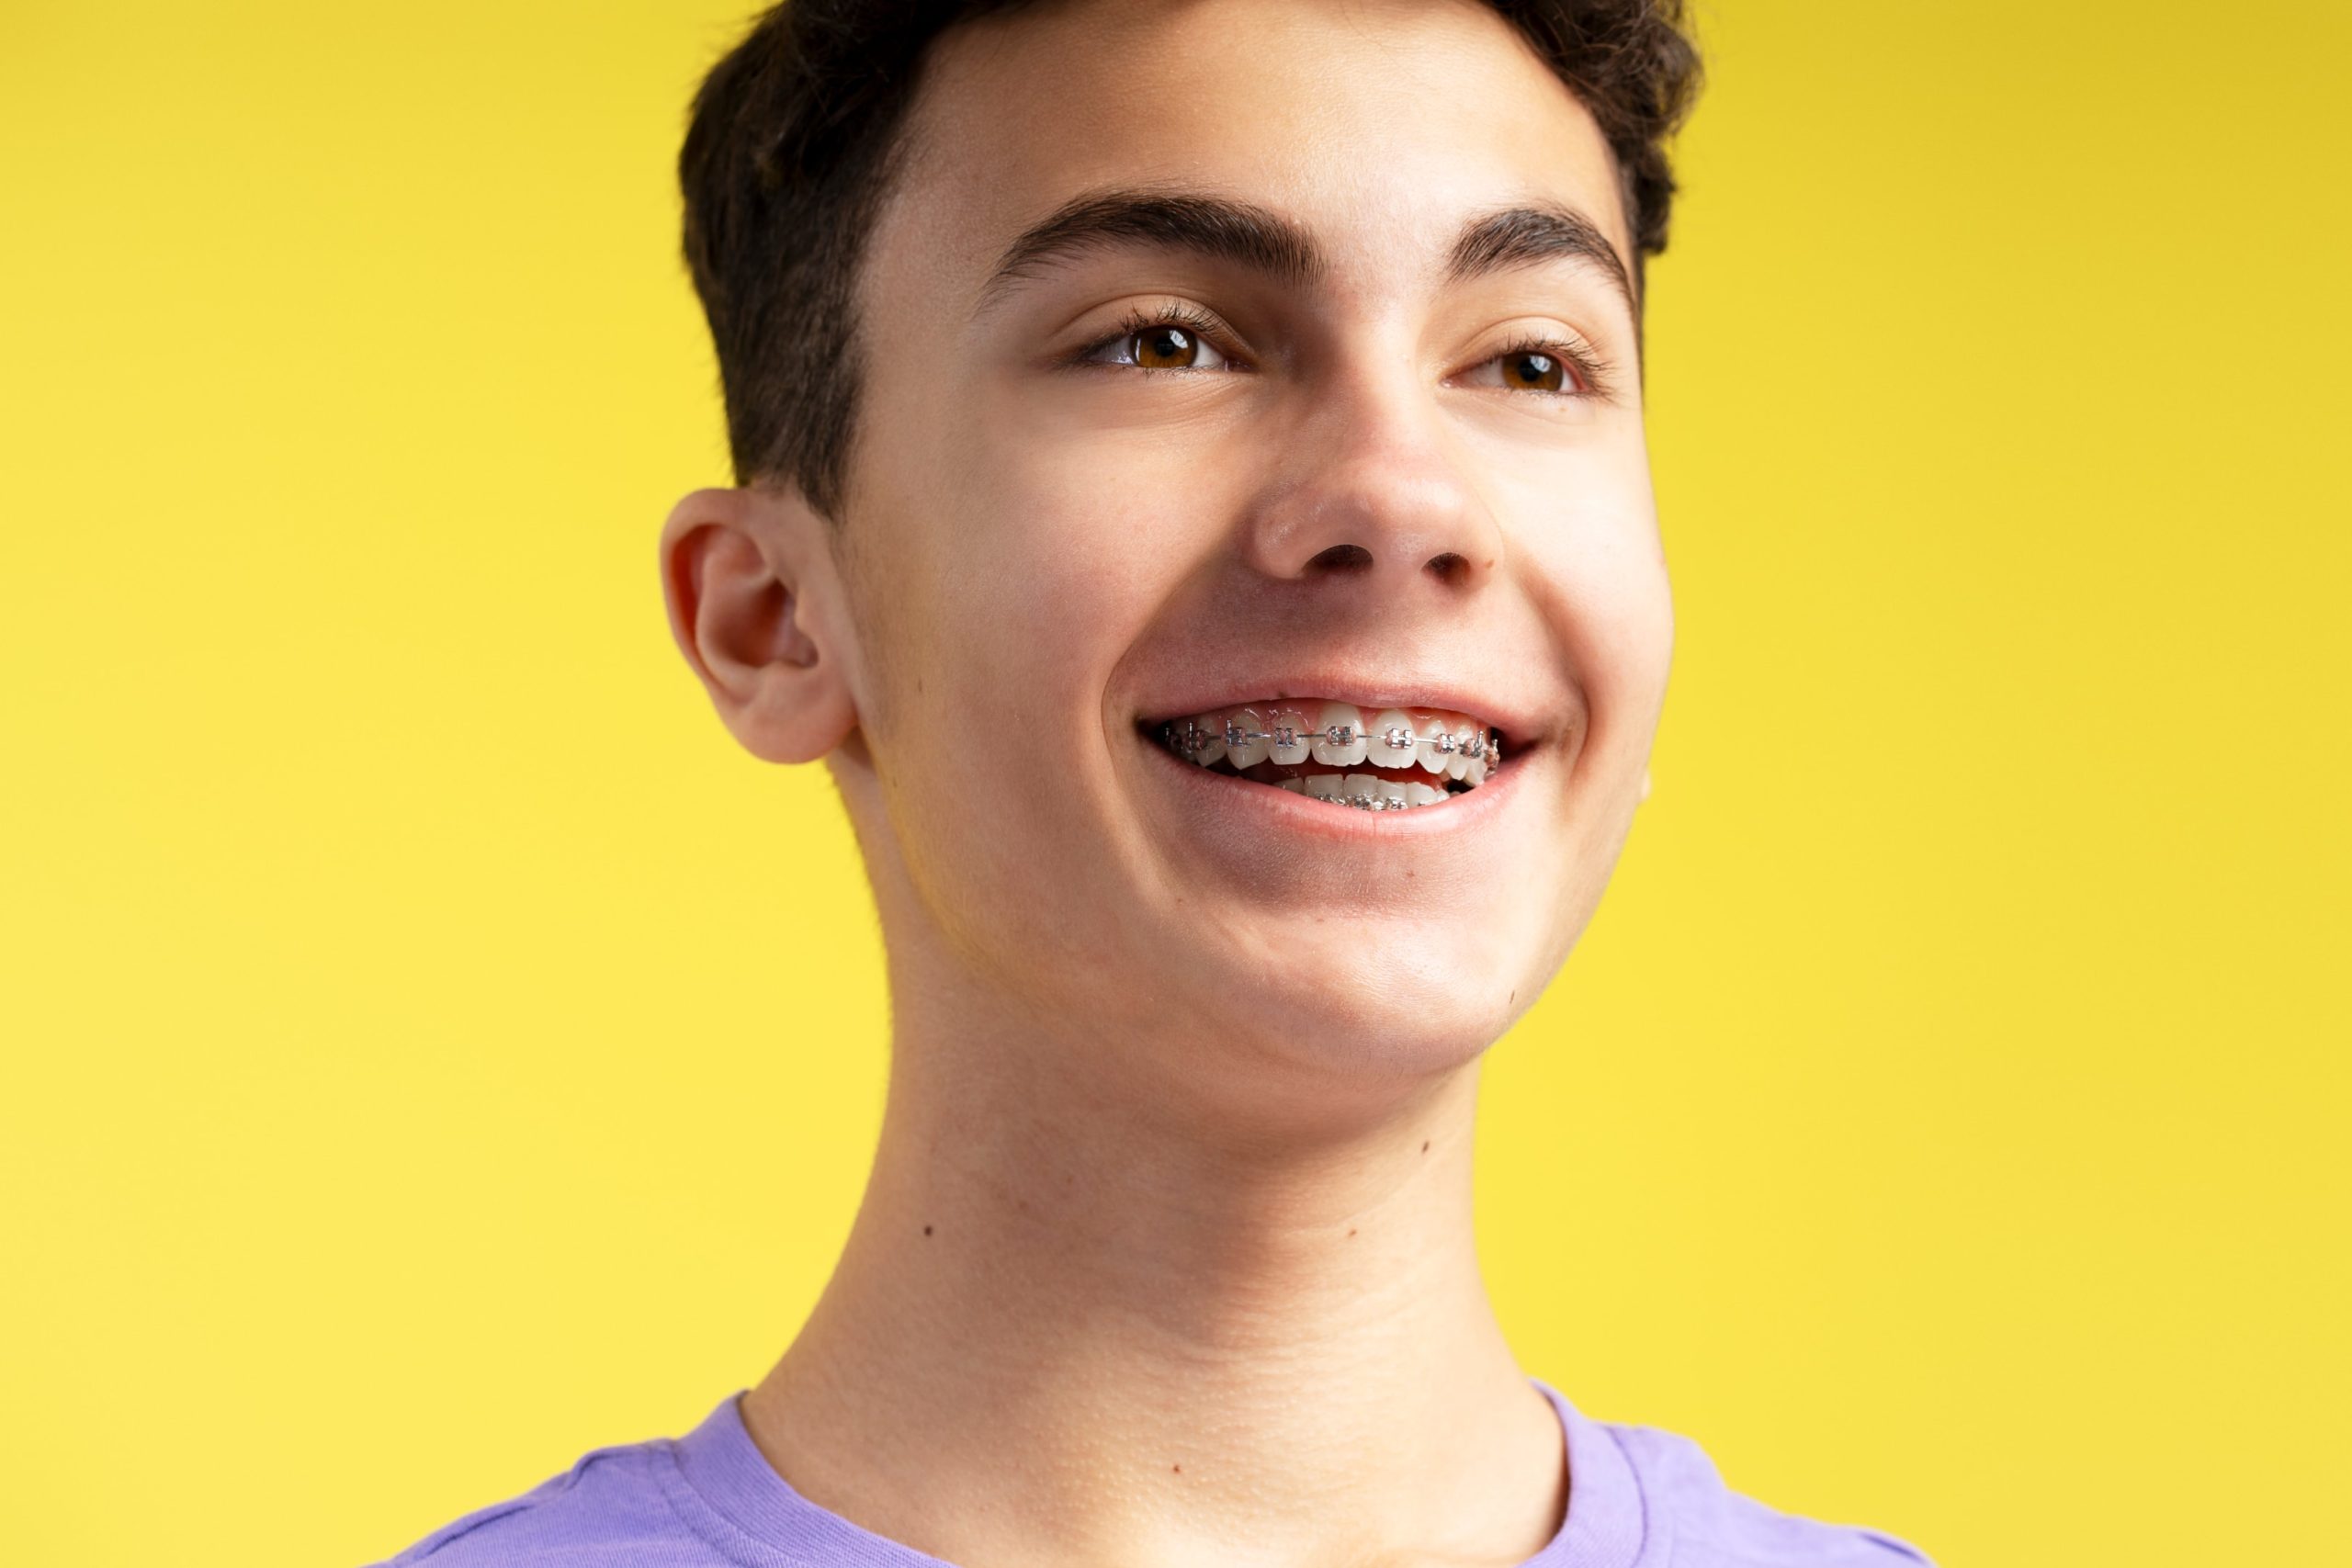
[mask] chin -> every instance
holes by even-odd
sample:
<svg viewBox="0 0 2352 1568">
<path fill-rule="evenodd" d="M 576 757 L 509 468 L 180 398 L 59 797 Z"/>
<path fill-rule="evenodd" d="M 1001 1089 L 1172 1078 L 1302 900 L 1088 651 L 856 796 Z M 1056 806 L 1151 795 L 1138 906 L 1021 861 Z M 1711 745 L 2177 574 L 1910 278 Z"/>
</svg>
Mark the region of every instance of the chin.
<svg viewBox="0 0 2352 1568">
<path fill-rule="evenodd" d="M 1441 1072 L 1473 1060 L 1497 1040 L 1542 983 L 1529 976 L 1540 964 L 1527 936 L 1484 920 L 1473 923 L 1376 914 L 1227 927 L 1247 948 L 1243 955 L 1216 954 L 1204 967 L 1226 970 L 1226 978 L 1201 987 L 1218 998 L 1200 1014 L 1227 1037 L 1250 1042 L 1265 1055 L 1339 1076 L 1376 1068 L 1384 1076 Z"/>
</svg>

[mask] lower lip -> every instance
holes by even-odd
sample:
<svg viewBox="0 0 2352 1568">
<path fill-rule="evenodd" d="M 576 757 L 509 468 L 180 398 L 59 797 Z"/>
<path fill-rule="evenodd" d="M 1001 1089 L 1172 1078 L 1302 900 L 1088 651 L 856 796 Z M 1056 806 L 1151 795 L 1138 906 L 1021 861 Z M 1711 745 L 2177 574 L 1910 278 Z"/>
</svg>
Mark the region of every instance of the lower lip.
<svg viewBox="0 0 2352 1568">
<path fill-rule="evenodd" d="M 1190 796 L 1233 829 L 1271 828 L 1343 843 L 1369 843 L 1439 836 L 1476 829 L 1507 806 L 1526 772 L 1547 754 L 1544 743 L 1522 743 L 1483 783 L 1435 805 L 1400 809 L 1371 810 L 1342 806 L 1186 761 L 1139 734 L 1136 741 L 1172 773 Z"/>
</svg>

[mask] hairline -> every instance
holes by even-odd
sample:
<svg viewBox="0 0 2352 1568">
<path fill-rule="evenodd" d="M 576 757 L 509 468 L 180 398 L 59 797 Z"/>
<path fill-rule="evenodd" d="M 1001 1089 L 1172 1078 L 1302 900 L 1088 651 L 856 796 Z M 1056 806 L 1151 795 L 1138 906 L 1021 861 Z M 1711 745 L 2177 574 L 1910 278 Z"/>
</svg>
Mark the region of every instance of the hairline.
<svg viewBox="0 0 2352 1568">
<path fill-rule="evenodd" d="M 841 370 L 845 412 L 841 449 L 835 456 L 836 532 L 845 522 L 854 487 L 856 457 L 869 423 L 862 417 L 872 361 L 867 350 L 868 294 L 876 242 L 906 193 L 914 167 L 931 149 L 925 134 L 939 85 L 932 66 L 943 41 L 967 29 L 1020 11 L 1036 0 L 1001 0 L 978 14 L 953 20 L 925 39 L 916 57 L 911 89 L 876 157 L 864 232 L 854 241 L 845 300 L 847 318 Z M 1596 256 L 1628 307 L 1634 329 L 1635 365 L 1645 362 L 1645 254 L 1641 248 L 1631 171 L 1611 143 L 1606 150 L 1613 193 L 1631 243 L 1631 265 L 1600 225 L 1567 203 L 1535 197 L 1492 209 L 1487 218 L 1516 212 L 1553 214 L 1600 239 Z M 982 288 L 975 316 L 989 309 L 993 286 L 1015 249 L 1060 214 L 1089 197 L 1081 192 L 1016 237 Z M 797 483 L 771 463 L 743 480 L 752 484 Z M 1159 193 L 1239 206 L 1248 204 L 1189 188 L 1167 187 Z M 1447 270 L 1448 281 L 1454 280 L 1476 215 L 1458 236 Z M 1517 18 L 1502 0 L 1476 0 L 1516 29 Z M 1256 209 L 1310 242 L 1312 237 L 1296 222 L 1261 208 Z M 1094 194 L 1147 194 L 1154 187 L 1122 186 Z M 1593 112 L 1575 88 L 1563 81 L 1562 87 L 1585 114 Z"/>
</svg>

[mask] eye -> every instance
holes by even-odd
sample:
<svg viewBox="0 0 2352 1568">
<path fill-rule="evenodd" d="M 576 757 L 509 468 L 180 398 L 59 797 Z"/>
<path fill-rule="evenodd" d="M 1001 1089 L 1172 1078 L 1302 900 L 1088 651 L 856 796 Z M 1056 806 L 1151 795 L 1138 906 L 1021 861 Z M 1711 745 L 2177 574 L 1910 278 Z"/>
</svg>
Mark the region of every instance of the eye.
<svg viewBox="0 0 2352 1568">
<path fill-rule="evenodd" d="M 1539 337 L 1517 341 L 1474 369 L 1464 378 L 1467 384 L 1500 387 L 1572 398 L 1591 398 L 1604 391 L 1603 372 L 1594 355 L 1574 344 Z"/>
<path fill-rule="evenodd" d="M 1512 387 L 1555 392 L 1577 384 L 1566 360 L 1557 356 L 1532 351 L 1521 351 L 1500 356 L 1494 362 L 1501 366 L 1504 383 Z"/>
<path fill-rule="evenodd" d="M 1077 357 L 1082 363 L 1133 366 L 1145 370 L 1225 370 L 1237 367 L 1209 341 L 1216 324 L 1202 312 L 1170 308 L 1154 312 L 1136 311 L 1121 323 L 1117 333 L 1088 346 Z"/>
</svg>

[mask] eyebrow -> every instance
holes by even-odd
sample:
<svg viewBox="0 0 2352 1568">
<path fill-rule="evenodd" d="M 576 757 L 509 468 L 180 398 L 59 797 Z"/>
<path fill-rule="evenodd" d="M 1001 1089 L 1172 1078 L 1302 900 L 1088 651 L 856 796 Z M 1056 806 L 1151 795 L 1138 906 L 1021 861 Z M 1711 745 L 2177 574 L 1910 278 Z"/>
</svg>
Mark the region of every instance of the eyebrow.
<svg viewBox="0 0 2352 1568">
<path fill-rule="evenodd" d="M 1250 203 L 1208 194 L 1122 189 L 1080 196 L 1026 230 L 1009 245 L 981 288 L 974 315 L 984 314 L 1020 282 L 1090 251 L 1134 245 L 1175 250 L 1234 264 L 1293 288 L 1310 286 L 1329 275 L 1329 262 L 1309 231 L 1286 217 Z M 1640 317 L 1635 289 L 1614 246 L 1589 218 L 1563 205 L 1544 202 L 1514 206 L 1471 217 L 1461 229 L 1449 254 L 1444 278 L 1453 285 L 1561 258 L 1580 260 L 1599 269 L 1620 295 L 1636 323 Z"/>
<path fill-rule="evenodd" d="M 1451 254 L 1447 275 L 1449 282 L 1462 283 L 1511 268 L 1534 265 L 1557 258 L 1578 258 L 1601 270 L 1637 322 L 1641 316 L 1636 290 L 1614 245 L 1589 218 L 1571 209 L 1550 202 L 1513 207 L 1472 219 L 1463 228 Z"/>
</svg>

